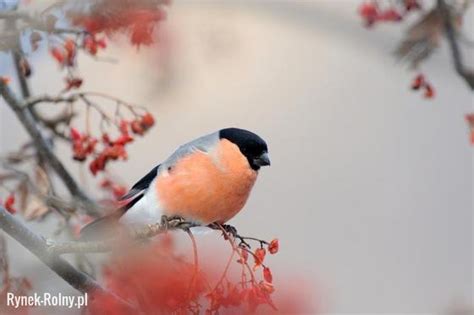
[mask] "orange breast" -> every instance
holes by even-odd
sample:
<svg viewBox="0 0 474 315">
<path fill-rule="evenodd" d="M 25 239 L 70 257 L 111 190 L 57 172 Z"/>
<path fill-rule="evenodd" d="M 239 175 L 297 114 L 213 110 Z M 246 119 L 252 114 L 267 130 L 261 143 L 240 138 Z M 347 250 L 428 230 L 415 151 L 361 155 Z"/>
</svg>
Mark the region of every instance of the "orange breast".
<svg viewBox="0 0 474 315">
<path fill-rule="evenodd" d="M 156 182 L 156 187 L 158 196 L 165 215 L 177 215 L 206 224 L 215 222 L 224 223 L 237 214 L 244 206 L 252 188 L 258 173 L 251 169 L 246 159 L 235 144 L 225 139 L 219 142 L 214 151 L 206 153 L 198 151 L 183 158 L 167 173 L 166 171 L 159 176 Z"/>
</svg>

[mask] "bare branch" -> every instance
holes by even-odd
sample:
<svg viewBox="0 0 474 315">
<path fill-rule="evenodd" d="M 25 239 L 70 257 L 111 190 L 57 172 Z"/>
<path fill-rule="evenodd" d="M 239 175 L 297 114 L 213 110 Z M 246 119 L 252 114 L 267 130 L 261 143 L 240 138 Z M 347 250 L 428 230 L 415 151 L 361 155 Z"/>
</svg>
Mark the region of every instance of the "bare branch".
<svg viewBox="0 0 474 315">
<path fill-rule="evenodd" d="M 46 206 L 55 210 L 62 216 L 67 219 L 74 213 L 76 209 L 76 205 L 72 203 L 67 202 L 62 199 L 58 197 L 53 193 L 46 194 L 40 191 L 37 186 L 33 183 L 28 174 L 24 172 L 12 167 L 0 159 L 0 164 L 3 168 L 11 173 L 4 174 L 3 180 L 7 176 L 23 181 L 27 184 L 32 193 L 40 199 Z"/>
<path fill-rule="evenodd" d="M 14 112 L 33 140 L 38 151 L 44 159 L 55 171 L 62 180 L 72 195 L 83 204 L 88 214 L 95 216 L 99 215 L 96 205 L 92 202 L 80 188 L 61 162 L 53 152 L 50 146 L 42 135 L 32 114 L 29 109 L 22 106 L 22 102 L 17 98 L 5 82 L 0 82 L 0 95 L 2 95 L 8 105 Z"/>
<path fill-rule="evenodd" d="M 40 103 L 55 103 L 53 104 L 62 103 L 72 103 L 76 101 L 79 97 L 77 94 L 65 97 L 61 96 L 57 96 L 43 95 L 26 99 L 26 100 L 23 105 L 25 107 L 32 107 Z"/>
<path fill-rule="evenodd" d="M 467 84 L 474 90 L 474 70 L 466 68 L 464 64 L 462 55 L 457 39 L 457 32 L 453 24 L 455 22 L 455 18 L 452 13 L 452 10 L 448 6 L 444 0 L 438 0 L 438 7 L 443 17 L 446 36 L 449 44 L 453 60 L 454 66 L 458 74 L 463 77 Z"/>
</svg>

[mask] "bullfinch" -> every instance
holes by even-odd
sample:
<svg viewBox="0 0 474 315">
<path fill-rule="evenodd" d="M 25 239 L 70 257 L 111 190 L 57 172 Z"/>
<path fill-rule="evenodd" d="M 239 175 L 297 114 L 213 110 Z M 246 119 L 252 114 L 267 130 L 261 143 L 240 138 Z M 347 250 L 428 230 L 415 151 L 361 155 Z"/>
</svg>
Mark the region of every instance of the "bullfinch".
<svg viewBox="0 0 474 315">
<path fill-rule="evenodd" d="M 261 167 L 270 165 L 267 144 L 261 137 L 247 130 L 235 128 L 226 128 L 208 135 L 203 136 L 179 147 L 167 160 L 155 167 L 135 184 L 127 194 L 121 198 L 126 204 L 116 211 L 85 226 L 81 232 L 81 238 L 86 239 L 96 238 L 116 223 L 131 226 L 159 223 L 163 214 L 169 217 L 178 216 L 188 221 L 204 225 L 216 223 L 223 224 L 232 218 L 244 207 Z"/>
</svg>

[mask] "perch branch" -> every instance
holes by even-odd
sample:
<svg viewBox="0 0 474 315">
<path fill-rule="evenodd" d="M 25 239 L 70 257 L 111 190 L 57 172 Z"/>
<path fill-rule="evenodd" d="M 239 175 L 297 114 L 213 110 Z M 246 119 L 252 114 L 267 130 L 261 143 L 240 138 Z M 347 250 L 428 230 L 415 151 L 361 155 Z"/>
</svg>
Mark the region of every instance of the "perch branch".
<svg viewBox="0 0 474 315">
<path fill-rule="evenodd" d="M 40 103 L 72 103 L 76 101 L 79 98 L 78 95 L 67 96 L 67 97 L 60 96 L 40 95 L 42 96 L 31 97 L 25 100 L 24 104 L 21 106 L 26 107 L 32 107 Z"/>
<path fill-rule="evenodd" d="M 48 241 L 48 250 L 52 253 L 59 255 L 73 253 L 98 253 L 110 251 L 114 249 L 123 247 L 122 237 L 98 241 L 78 241 L 58 242 Z M 196 223 L 187 221 L 179 217 L 169 217 L 163 216 L 160 223 L 151 224 L 138 228 L 127 231 L 126 240 L 131 240 L 138 241 L 147 239 L 163 233 L 169 230 L 182 230 L 189 233 L 191 227 L 202 226 Z M 238 234 L 236 228 L 229 225 L 211 224 L 206 227 L 215 230 L 222 231 L 225 239 L 227 239 L 231 236 L 240 241 L 239 247 L 245 246 L 247 249 L 251 246 L 245 241 L 248 240 L 258 241 L 261 246 L 269 242 L 251 237 L 245 237 Z"/>
<path fill-rule="evenodd" d="M 71 253 L 97 253 L 110 251 L 121 246 L 121 238 L 115 238 L 102 241 L 73 241 L 57 243 L 48 241 L 48 248 L 49 252 L 57 255 Z M 194 223 L 185 221 L 180 218 L 168 218 L 164 217 L 162 222 L 148 225 L 128 231 L 127 240 L 143 240 L 165 232 L 168 230 L 175 230 L 180 229 L 186 231 L 188 231 L 190 227 L 200 226 Z"/>
</svg>

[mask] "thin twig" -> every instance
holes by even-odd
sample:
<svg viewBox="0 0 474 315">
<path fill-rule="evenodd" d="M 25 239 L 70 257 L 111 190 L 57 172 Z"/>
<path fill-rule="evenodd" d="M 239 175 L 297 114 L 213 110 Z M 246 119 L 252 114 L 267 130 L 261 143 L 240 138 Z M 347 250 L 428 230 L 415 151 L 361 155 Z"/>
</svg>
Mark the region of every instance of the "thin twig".
<svg viewBox="0 0 474 315">
<path fill-rule="evenodd" d="M 464 64 L 462 55 L 457 39 L 457 32 L 453 24 L 455 22 L 455 18 L 452 13 L 452 9 L 446 4 L 445 0 L 438 0 L 437 4 L 442 16 L 443 16 L 446 36 L 449 44 L 454 65 L 456 71 L 465 81 L 469 85 L 472 90 L 474 90 L 474 70 L 466 68 Z"/>
<path fill-rule="evenodd" d="M 40 103 L 72 103 L 76 101 L 80 97 L 77 95 L 73 95 L 65 97 L 60 96 L 40 95 L 42 96 L 33 97 L 26 99 L 23 105 L 21 106 L 26 107 L 32 107 Z"/>
</svg>

